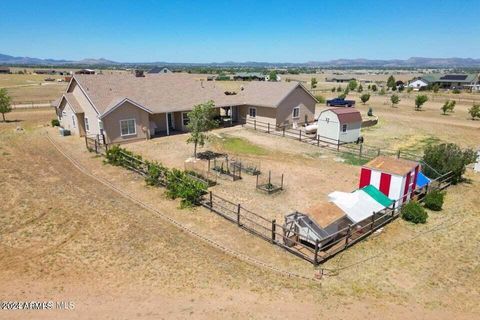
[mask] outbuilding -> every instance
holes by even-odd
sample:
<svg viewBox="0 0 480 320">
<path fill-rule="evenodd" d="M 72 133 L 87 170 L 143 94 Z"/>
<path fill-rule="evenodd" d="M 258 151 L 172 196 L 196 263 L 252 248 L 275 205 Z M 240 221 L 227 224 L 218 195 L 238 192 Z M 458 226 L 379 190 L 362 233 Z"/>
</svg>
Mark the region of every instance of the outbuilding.
<svg viewBox="0 0 480 320">
<path fill-rule="evenodd" d="M 428 84 L 425 80 L 421 79 L 416 79 L 412 81 L 408 84 L 408 87 L 413 88 L 415 90 L 419 90 L 424 87 L 427 87 L 428 85 Z"/>
<path fill-rule="evenodd" d="M 420 170 L 420 164 L 413 161 L 385 156 L 379 156 L 364 165 L 361 170 L 360 177 L 359 188 L 371 185 L 378 189 L 389 198 L 397 202 L 394 204 L 398 207 L 407 202 L 412 198 L 413 192 L 416 188 L 417 177 Z"/>
<path fill-rule="evenodd" d="M 317 122 L 317 138 L 321 141 L 336 144 L 344 144 L 358 141 L 360 135 L 360 131 L 362 123 L 362 118 L 360 112 L 354 108 L 330 108 L 324 110 L 319 114 Z"/>
</svg>

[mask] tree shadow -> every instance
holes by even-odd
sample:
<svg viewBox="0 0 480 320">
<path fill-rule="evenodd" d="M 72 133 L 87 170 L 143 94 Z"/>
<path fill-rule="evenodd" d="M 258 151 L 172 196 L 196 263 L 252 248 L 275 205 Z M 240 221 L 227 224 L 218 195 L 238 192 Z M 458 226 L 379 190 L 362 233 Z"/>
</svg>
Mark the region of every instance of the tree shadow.
<svg viewBox="0 0 480 320">
<path fill-rule="evenodd" d="M 0 123 L 15 123 L 22 122 L 25 120 L 21 120 L 18 119 L 14 120 L 10 120 L 0 121 Z"/>
</svg>

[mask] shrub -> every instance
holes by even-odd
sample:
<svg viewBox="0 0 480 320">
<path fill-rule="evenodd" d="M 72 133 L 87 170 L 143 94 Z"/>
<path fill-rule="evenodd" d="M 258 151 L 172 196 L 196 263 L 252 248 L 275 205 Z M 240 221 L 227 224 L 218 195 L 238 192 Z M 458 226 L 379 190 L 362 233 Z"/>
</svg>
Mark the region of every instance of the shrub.
<svg viewBox="0 0 480 320">
<path fill-rule="evenodd" d="M 51 125 L 52 127 L 56 127 L 60 126 L 60 123 L 58 119 L 52 119 L 51 121 Z"/>
<path fill-rule="evenodd" d="M 421 223 L 423 224 L 426 223 L 428 217 L 428 213 L 426 211 L 418 202 L 414 201 L 410 201 L 410 202 L 404 205 L 401 210 L 401 217 L 405 220 L 416 224 Z"/>
<path fill-rule="evenodd" d="M 453 89 L 452 92 L 454 94 L 460 94 L 461 91 L 458 89 Z"/>
<path fill-rule="evenodd" d="M 480 118 L 480 104 L 475 104 L 477 105 L 473 105 L 468 111 L 473 121 L 476 118 Z"/>
<path fill-rule="evenodd" d="M 429 209 L 435 211 L 440 211 L 442 208 L 444 201 L 444 199 L 445 193 L 438 190 L 434 190 L 426 195 L 424 201 L 424 206 Z"/>
<path fill-rule="evenodd" d="M 315 95 L 315 97 L 319 103 L 325 103 L 326 101 L 325 97 L 324 97 L 321 95 Z"/>
<path fill-rule="evenodd" d="M 361 100 L 364 105 L 370 98 L 370 94 L 368 93 L 364 93 L 366 94 L 362 94 L 360 97 Z"/>
<path fill-rule="evenodd" d="M 455 184 L 462 181 L 462 176 L 464 173 L 468 164 L 475 162 L 476 158 L 476 153 L 471 149 L 462 150 L 459 146 L 453 143 L 442 143 L 444 144 L 431 145 L 427 146 L 424 151 L 423 161 L 429 165 L 424 168 L 426 176 L 437 177 L 437 172 L 441 174 L 445 174 L 451 171 L 453 172 L 452 183 Z"/>
<path fill-rule="evenodd" d="M 183 172 L 177 169 L 173 169 L 167 173 L 167 193 L 166 191 L 167 196 L 173 199 L 181 198 L 181 208 L 190 207 L 197 204 L 201 196 L 205 194 L 207 190 L 207 186 L 204 184 L 189 177 Z"/>
<path fill-rule="evenodd" d="M 428 97 L 425 95 L 418 95 L 415 100 L 415 110 L 421 110 L 423 104 L 428 101 Z"/>
<path fill-rule="evenodd" d="M 156 162 L 147 162 L 147 173 L 145 177 L 145 181 L 147 185 L 153 186 L 157 186 L 160 184 L 160 180 L 166 176 L 167 172 L 168 169 L 162 166 L 160 163 Z"/>
<path fill-rule="evenodd" d="M 373 110 L 370 106 L 367 113 L 367 114 L 369 117 L 373 116 Z"/>
</svg>

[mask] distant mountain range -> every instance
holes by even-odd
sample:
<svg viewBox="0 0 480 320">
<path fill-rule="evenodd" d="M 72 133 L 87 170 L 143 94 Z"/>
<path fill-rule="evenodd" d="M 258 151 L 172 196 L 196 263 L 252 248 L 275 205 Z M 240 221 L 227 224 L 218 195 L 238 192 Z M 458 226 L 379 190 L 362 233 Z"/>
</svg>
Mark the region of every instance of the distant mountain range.
<svg viewBox="0 0 480 320">
<path fill-rule="evenodd" d="M 436 58 L 414 57 L 404 60 L 399 59 L 385 60 L 357 59 L 339 59 L 327 61 L 313 61 L 302 63 L 283 63 L 255 62 L 251 61 L 247 62 L 195 63 L 142 62 L 119 62 L 108 60 L 103 58 L 97 59 L 89 58 L 77 61 L 69 60 L 43 59 L 27 57 L 18 57 L 2 54 L 0 54 L 0 65 L 19 65 L 42 66 L 59 66 L 78 65 L 95 67 L 96 66 L 131 66 L 150 65 L 173 66 L 198 66 L 221 67 L 255 67 L 259 68 L 266 67 L 308 67 L 312 68 L 319 67 L 337 67 L 341 68 L 350 67 L 379 67 L 383 68 L 406 67 L 410 67 L 421 68 L 425 67 L 446 68 L 480 68 L 480 59 L 466 58 Z"/>
</svg>

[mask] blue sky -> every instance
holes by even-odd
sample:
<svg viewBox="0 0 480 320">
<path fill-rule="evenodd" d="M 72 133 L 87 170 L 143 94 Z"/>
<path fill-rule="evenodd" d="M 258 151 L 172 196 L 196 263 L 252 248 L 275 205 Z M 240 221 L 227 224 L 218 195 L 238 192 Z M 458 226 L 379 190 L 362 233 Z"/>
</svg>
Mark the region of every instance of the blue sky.
<svg viewBox="0 0 480 320">
<path fill-rule="evenodd" d="M 370 0 L 306 1 L 281 0 L 273 1 L 214 1 L 122 1 L 84 0 L 80 1 L 26 0 L 13 1 L 1 0 L 0 5 L 0 53 L 18 56 L 61 59 L 104 58 L 125 62 L 203 62 L 246 61 L 289 62 L 321 61 L 340 58 L 403 59 L 413 56 L 436 57 L 480 57 L 480 0 L 434 1 L 374 1 Z"/>
</svg>

